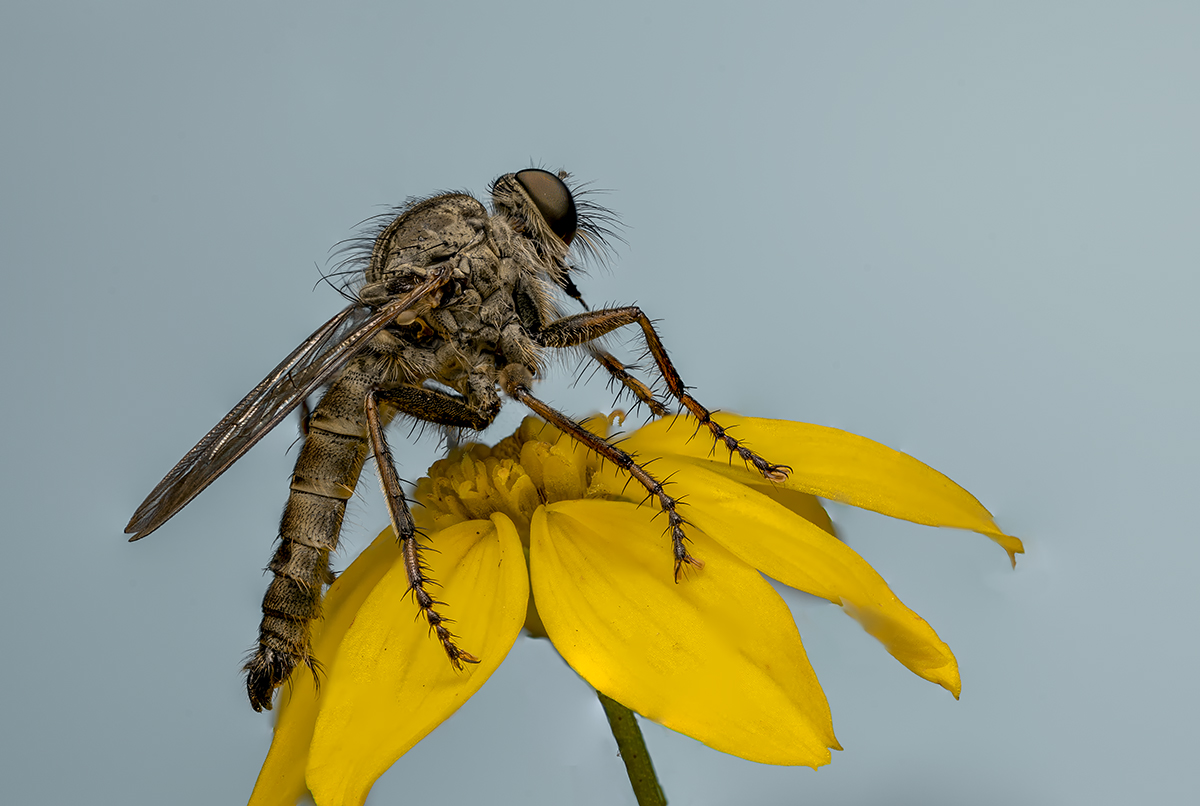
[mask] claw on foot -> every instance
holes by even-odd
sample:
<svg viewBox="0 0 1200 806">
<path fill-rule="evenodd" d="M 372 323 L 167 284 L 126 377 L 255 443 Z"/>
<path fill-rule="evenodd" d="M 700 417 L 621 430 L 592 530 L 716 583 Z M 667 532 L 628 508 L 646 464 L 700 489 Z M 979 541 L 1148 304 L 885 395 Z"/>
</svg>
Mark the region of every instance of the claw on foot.
<svg viewBox="0 0 1200 806">
<path fill-rule="evenodd" d="M 772 465 L 763 471 L 763 474 L 769 481 L 780 482 L 786 481 L 792 470 L 789 466 L 783 465 Z"/>
<path fill-rule="evenodd" d="M 688 565 L 698 570 L 702 570 L 705 566 L 704 561 L 689 553 L 682 558 L 676 561 L 674 575 L 675 581 L 678 585 L 680 581 L 684 565 Z"/>
</svg>

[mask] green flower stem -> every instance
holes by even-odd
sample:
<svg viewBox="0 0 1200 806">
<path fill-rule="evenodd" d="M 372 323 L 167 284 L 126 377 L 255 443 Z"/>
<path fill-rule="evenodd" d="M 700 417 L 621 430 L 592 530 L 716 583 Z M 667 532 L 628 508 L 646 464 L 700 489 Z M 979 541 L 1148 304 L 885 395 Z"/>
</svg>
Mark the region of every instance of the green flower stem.
<svg viewBox="0 0 1200 806">
<path fill-rule="evenodd" d="M 596 692 L 605 711 L 639 806 L 666 806 L 667 800 L 655 774 L 652 762 L 635 715 L 623 705 L 601 693 Z"/>
</svg>

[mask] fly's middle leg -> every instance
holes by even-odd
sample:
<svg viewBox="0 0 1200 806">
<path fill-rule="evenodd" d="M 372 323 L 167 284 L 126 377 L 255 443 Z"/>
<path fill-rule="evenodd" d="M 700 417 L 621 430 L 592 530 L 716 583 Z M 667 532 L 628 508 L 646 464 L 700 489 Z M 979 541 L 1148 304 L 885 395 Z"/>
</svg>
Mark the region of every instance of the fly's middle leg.
<svg viewBox="0 0 1200 806">
<path fill-rule="evenodd" d="M 650 496 L 657 499 L 661 510 L 666 514 L 668 521 L 667 529 L 671 536 L 675 578 L 678 583 L 685 564 L 702 569 L 703 562 L 691 554 L 687 547 L 687 537 L 683 530 L 686 521 L 678 511 L 679 502 L 673 497 L 666 493 L 662 483 L 657 480 L 631 455 L 604 439 L 594 434 L 572 419 L 533 395 L 526 382 L 511 379 L 504 390 L 512 397 L 525 405 L 542 418 L 570 437 L 618 466 L 645 488 Z"/>
</svg>

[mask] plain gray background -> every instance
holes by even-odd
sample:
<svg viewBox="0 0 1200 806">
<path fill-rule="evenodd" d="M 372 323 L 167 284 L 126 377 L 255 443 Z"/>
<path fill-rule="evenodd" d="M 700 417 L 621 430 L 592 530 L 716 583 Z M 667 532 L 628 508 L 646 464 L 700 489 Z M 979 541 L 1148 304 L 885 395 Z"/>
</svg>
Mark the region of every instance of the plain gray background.
<svg viewBox="0 0 1200 806">
<path fill-rule="evenodd" d="M 280 428 L 158 534 L 131 546 L 120 532 L 133 509 L 170 466 L 286 353 L 343 304 L 319 279 L 331 247 L 384 206 L 443 188 L 483 193 L 494 176 L 533 165 L 567 169 L 600 188 L 627 228 L 615 262 L 580 283 L 592 304 L 636 301 L 655 317 L 685 379 L 710 406 L 843 427 L 914 454 L 972 490 L 1029 549 L 1013 573 L 1000 549 L 978 535 L 930 530 L 835 506 L 842 533 L 957 652 L 964 683 L 962 701 L 908 673 L 835 607 L 789 597 L 846 750 L 824 769 L 765 767 L 726 756 L 652 724 L 647 737 L 672 804 L 961 804 L 1184 803 L 1195 797 L 1197 624 L 1197 280 L 1200 211 L 1198 7 L 1191 3 L 576 4 L 516 3 L 7 3 L 0 15 L 2 261 L 4 585 L 0 787 L 10 803 L 234 804 L 247 798 L 271 738 L 271 719 L 247 707 L 238 665 L 255 636 L 264 576 L 294 457 L 295 420 Z M 370 803 L 633 803 L 594 695 L 544 644 L 523 639 L 480 694 L 379 781 Z M 351 508 L 341 568 L 386 522 L 371 480 Z M 602 383 L 571 389 L 568 366 L 541 391 L 578 415 L 612 405 Z M 411 447 L 397 429 L 404 476 L 420 476 L 438 447 L 430 440 Z M 496 431 L 507 432 L 522 414 L 510 403 Z"/>
</svg>

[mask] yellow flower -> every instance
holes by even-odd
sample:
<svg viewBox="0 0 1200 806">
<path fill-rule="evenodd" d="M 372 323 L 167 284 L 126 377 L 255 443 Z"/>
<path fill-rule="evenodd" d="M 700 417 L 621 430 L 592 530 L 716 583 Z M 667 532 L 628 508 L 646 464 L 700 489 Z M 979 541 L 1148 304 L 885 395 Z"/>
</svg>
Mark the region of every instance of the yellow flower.
<svg viewBox="0 0 1200 806">
<path fill-rule="evenodd" d="M 960 682 L 955 657 L 927 623 L 900 601 L 871 566 L 837 538 L 816 495 L 923 524 L 973 530 L 994 539 L 1014 561 L 1022 542 L 1001 532 L 978 500 L 944 476 L 906 455 L 851 433 L 821 426 L 723 415 L 722 422 L 761 455 L 794 469 L 787 481 L 772 482 L 723 455 L 683 417 L 658 419 L 620 441 L 680 498 L 692 554 L 704 563 L 675 582 L 669 538 L 658 510 L 626 475 L 534 417 L 493 448 L 473 444 L 436 463 L 417 485 L 415 519 L 433 549 L 424 554 L 461 646 L 482 660 L 456 672 L 416 614 L 393 532 L 386 530 L 331 586 L 313 644 L 327 677 L 319 688 L 295 679 L 285 692 L 275 738 L 250 804 L 293 804 L 309 788 L 318 804 L 362 804 L 376 778 L 473 695 L 504 659 L 522 628 L 549 638 L 566 661 L 597 690 L 642 715 L 725 752 L 767 764 L 820 766 L 837 744 L 827 703 L 785 603 L 759 573 L 838 604 L 908 669 L 959 696 Z M 605 436 L 610 421 L 595 417 L 586 426 Z"/>
</svg>

